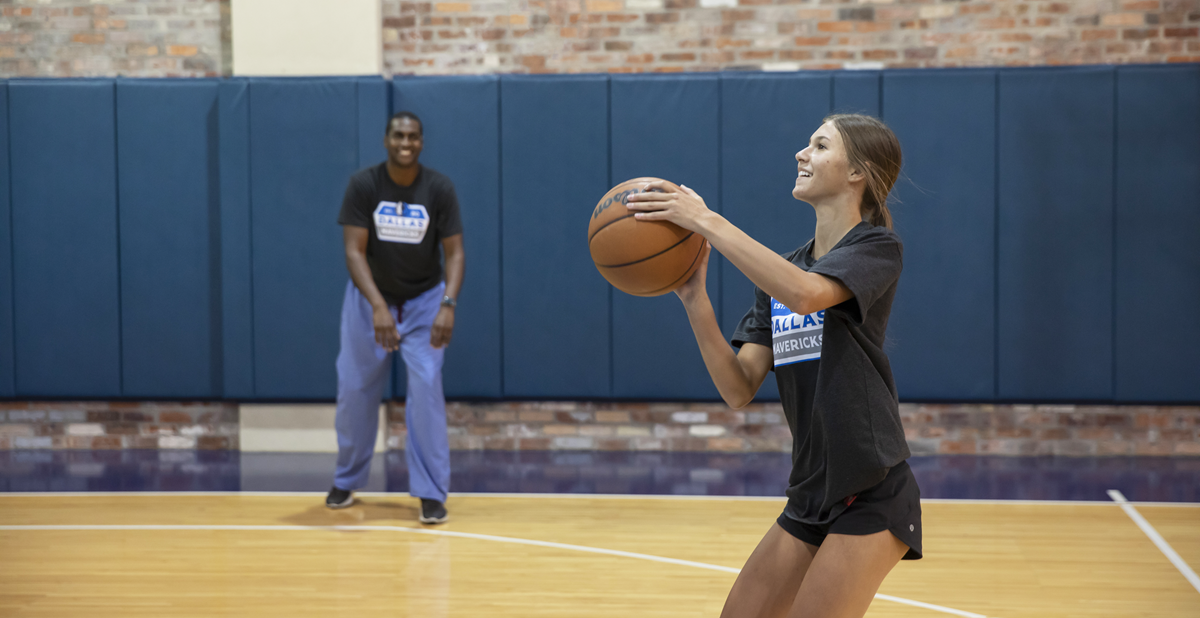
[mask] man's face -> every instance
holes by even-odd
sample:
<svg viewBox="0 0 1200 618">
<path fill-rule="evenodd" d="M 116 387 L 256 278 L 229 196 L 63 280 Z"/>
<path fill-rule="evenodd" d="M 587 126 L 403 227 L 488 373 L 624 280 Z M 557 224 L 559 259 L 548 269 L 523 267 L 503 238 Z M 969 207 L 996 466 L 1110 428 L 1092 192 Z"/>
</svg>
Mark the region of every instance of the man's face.
<svg viewBox="0 0 1200 618">
<path fill-rule="evenodd" d="M 392 121 L 389 126 L 389 130 L 385 138 L 385 147 L 388 153 L 389 161 L 394 165 L 401 167 L 410 167 L 416 164 L 423 146 L 422 127 L 419 123 L 409 118 L 400 118 Z"/>
</svg>

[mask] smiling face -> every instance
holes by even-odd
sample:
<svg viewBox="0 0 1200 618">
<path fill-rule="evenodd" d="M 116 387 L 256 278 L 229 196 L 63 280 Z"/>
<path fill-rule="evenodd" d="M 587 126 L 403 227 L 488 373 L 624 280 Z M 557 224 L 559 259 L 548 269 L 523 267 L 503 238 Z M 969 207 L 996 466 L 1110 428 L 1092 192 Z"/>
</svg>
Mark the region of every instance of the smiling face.
<svg viewBox="0 0 1200 618">
<path fill-rule="evenodd" d="M 812 203 L 846 191 L 854 180 L 862 175 L 851 168 L 841 134 L 831 122 L 826 122 L 811 136 L 809 146 L 794 155 L 798 163 L 798 174 L 792 194 L 796 199 Z"/>
<path fill-rule="evenodd" d="M 385 147 L 388 153 L 389 162 L 395 166 L 404 168 L 416 165 L 423 146 L 423 133 L 421 124 L 413 119 L 405 117 L 400 117 L 391 121 L 385 139 Z"/>
</svg>

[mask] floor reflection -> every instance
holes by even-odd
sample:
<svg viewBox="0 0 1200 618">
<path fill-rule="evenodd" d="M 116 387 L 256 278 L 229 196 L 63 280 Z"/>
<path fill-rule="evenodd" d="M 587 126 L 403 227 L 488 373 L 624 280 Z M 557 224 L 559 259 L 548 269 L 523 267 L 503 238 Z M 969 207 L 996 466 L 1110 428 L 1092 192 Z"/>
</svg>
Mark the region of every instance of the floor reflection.
<svg viewBox="0 0 1200 618">
<path fill-rule="evenodd" d="M 782 496 L 790 465 L 787 453 L 708 453 L 531 451 L 461 451 L 452 453 L 452 490 L 456 492 Z M 330 486 L 335 458 L 334 454 L 256 453 L 157 450 L 91 451 L 0 450 L 0 492 L 169 491 L 326 491 Z M 1107 489 L 1118 489 L 1133 501 L 1200 502 L 1200 458 L 1136 457 L 1083 458 L 964 456 L 913 457 L 910 461 L 925 498 L 1060 500 L 1107 500 Z M 368 491 L 407 492 L 408 484 L 404 452 L 393 451 L 374 457 Z M 405 512 L 395 519 L 412 519 Z"/>
</svg>

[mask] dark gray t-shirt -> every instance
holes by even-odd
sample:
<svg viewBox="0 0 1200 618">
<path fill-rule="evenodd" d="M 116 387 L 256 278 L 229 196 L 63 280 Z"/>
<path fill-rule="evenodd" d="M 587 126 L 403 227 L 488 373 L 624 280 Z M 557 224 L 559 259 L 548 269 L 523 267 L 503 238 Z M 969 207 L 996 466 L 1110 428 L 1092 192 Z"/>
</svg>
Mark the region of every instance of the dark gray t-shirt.
<svg viewBox="0 0 1200 618">
<path fill-rule="evenodd" d="M 397 184 L 387 175 L 386 162 L 358 171 L 350 178 L 338 219 L 338 224 L 367 228 L 369 233 L 366 257 L 376 285 L 389 304 L 400 305 L 437 285 L 442 279 L 443 273 L 439 250 L 441 239 L 462 233 L 460 210 L 453 184 L 445 175 L 422 165 L 413 184 L 405 188 Z"/>
<path fill-rule="evenodd" d="M 755 303 L 740 322 L 731 340 L 735 347 L 748 342 L 771 347 L 781 400 L 793 437 L 793 468 L 789 478 L 787 516 L 803 523 L 824 524 L 835 518 L 847 507 L 845 500 L 883 481 L 889 469 L 910 457 L 898 411 L 898 399 L 888 358 L 883 352 L 884 338 L 902 264 L 902 242 L 892 230 L 862 222 L 847 233 L 824 257 L 812 260 L 812 241 L 784 257 L 802 269 L 837 279 L 854 294 L 853 299 L 810 315 L 797 315 L 756 287 Z"/>
</svg>

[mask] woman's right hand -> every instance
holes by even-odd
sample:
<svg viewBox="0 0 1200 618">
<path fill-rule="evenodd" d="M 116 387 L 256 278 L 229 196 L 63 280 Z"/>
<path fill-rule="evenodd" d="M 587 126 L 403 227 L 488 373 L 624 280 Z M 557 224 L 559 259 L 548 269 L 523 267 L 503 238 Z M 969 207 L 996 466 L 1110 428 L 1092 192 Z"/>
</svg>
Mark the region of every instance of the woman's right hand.
<svg viewBox="0 0 1200 618">
<path fill-rule="evenodd" d="M 681 286 L 674 291 L 685 305 L 698 299 L 707 297 L 706 284 L 706 277 L 709 258 L 711 251 L 711 246 L 706 240 L 701 251 L 700 264 L 689 279 Z"/>
<path fill-rule="evenodd" d="M 373 320 L 376 342 L 387 351 L 391 352 L 398 349 L 400 339 L 396 323 L 389 309 L 386 306 L 381 308 L 375 308 L 373 311 Z"/>
</svg>

